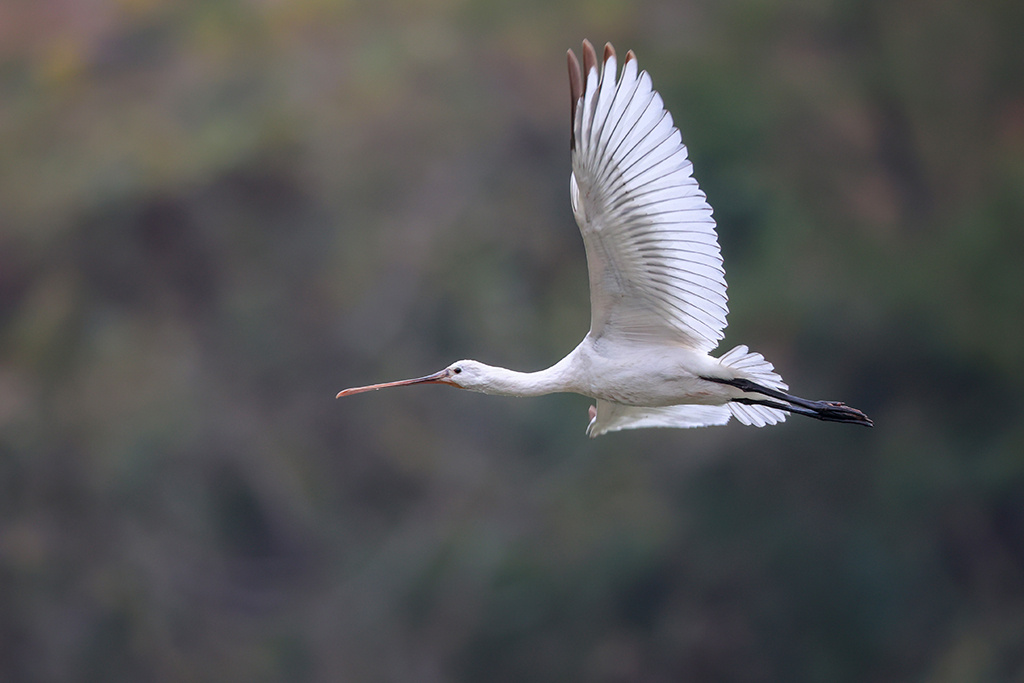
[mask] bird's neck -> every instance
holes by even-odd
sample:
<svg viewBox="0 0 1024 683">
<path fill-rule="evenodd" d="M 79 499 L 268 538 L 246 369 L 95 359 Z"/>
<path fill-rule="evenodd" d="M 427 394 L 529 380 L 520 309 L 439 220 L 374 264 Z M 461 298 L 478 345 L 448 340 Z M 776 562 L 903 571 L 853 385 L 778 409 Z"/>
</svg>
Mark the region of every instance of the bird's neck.
<svg viewBox="0 0 1024 683">
<path fill-rule="evenodd" d="M 498 367 L 489 367 L 488 374 L 488 386 L 479 390 L 485 393 L 495 395 L 503 395 L 521 397 L 539 396 L 552 393 L 576 391 L 576 387 L 571 383 L 568 371 L 568 365 L 569 357 L 549 368 L 535 372 L 520 372 Z"/>
</svg>

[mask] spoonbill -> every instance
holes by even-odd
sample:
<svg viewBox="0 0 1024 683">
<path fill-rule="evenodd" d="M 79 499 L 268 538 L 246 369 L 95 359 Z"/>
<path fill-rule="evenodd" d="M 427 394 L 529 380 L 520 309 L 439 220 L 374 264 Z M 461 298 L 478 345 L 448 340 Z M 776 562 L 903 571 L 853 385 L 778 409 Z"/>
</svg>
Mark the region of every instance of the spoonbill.
<svg viewBox="0 0 1024 683">
<path fill-rule="evenodd" d="M 635 54 L 629 50 L 619 74 L 614 47 L 606 43 L 601 65 L 590 42 L 583 41 L 583 70 L 571 49 L 568 53 L 572 121 L 570 195 L 573 212 L 583 237 L 588 263 L 592 314 L 590 332 L 574 350 L 550 368 L 535 372 L 519 372 L 462 359 L 435 373 L 422 377 L 346 389 L 337 398 L 390 387 L 438 383 L 482 393 L 523 397 L 559 392 L 579 393 L 597 400 L 590 408 L 587 433 L 592 437 L 620 429 L 655 427 L 696 427 L 726 424 L 732 416 L 742 423 L 759 427 L 783 422 L 789 412 L 821 420 L 870 426 L 874 423 L 862 412 L 839 402 L 807 400 L 787 393 L 788 387 L 768 360 L 741 344 L 717 358 L 709 355 L 723 337 L 727 313 L 726 281 L 711 208 L 693 176 L 687 150 L 647 72 L 639 70 Z"/>
</svg>

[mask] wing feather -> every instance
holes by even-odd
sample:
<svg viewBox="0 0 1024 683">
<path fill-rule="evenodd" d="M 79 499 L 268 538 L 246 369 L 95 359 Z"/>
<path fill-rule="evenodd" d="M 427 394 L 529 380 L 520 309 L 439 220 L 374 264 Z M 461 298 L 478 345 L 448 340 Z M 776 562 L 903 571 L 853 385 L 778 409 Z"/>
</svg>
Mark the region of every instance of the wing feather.
<svg viewBox="0 0 1024 683">
<path fill-rule="evenodd" d="M 681 428 L 691 428 L 726 424 L 734 413 L 730 409 L 737 403 L 726 406 L 696 405 L 692 404 L 661 407 L 637 407 L 618 404 L 598 399 L 596 406 L 596 410 L 587 429 L 587 434 L 593 438 L 608 432 L 629 429 L 662 427 Z M 756 424 L 757 416 L 744 413 L 736 417 L 746 424 Z M 761 424 L 771 424 L 766 419 Z"/>
<path fill-rule="evenodd" d="M 728 311 L 725 276 L 711 209 L 692 174 L 693 168 L 680 135 L 647 73 L 639 70 L 635 56 L 630 52 L 617 78 L 617 57 L 609 44 L 599 65 L 591 44 L 584 43 L 584 74 L 571 73 L 578 63 L 570 57 L 571 81 L 584 86 L 573 106 L 573 172 L 570 185 L 573 209 L 585 242 L 590 272 L 592 311 L 591 335 L 646 341 L 675 341 L 705 352 L 712 350 L 723 336 Z"/>
</svg>

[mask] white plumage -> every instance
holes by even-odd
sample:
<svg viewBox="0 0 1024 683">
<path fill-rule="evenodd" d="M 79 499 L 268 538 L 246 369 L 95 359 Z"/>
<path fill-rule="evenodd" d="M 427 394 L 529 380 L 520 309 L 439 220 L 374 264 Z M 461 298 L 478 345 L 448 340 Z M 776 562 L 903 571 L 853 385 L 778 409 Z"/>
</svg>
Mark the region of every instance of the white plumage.
<svg viewBox="0 0 1024 683">
<path fill-rule="evenodd" d="M 587 430 L 591 436 L 622 429 L 648 427 L 694 427 L 725 424 L 732 416 L 745 425 L 763 426 L 784 421 L 787 413 L 799 413 L 822 420 L 872 425 L 863 413 L 842 403 L 806 400 L 786 393 L 788 387 L 765 358 L 740 345 L 716 359 L 708 355 L 722 339 L 728 313 L 725 276 L 711 209 L 698 185 L 680 135 L 647 73 L 639 70 L 634 53 L 628 52 L 620 75 L 614 50 L 607 44 L 600 69 L 592 45 L 584 41 L 582 73 L 573 52 L 568 53 L 572 109 L 572 169 L 570 193 L 573 211 L 584 239 L 589 271 L 592 314 L 590 331 L 576 349 L 549 369 L 526 374 L 464 360 L 426 377 L 343 390 L 338 397 L 389 387 L 421 383 L 442 383 L 486 393 L 525 396 L 571 391 L 597 399 Z"/>
<path fill-rule="evenodd" d="M 596 68 L 589 70 L 584 97 L 575 108 L 571 184 L 572 205 L 586 245 L 591 282 L 592 334 L 649 342 L 685 342 L 688 347 L 705 352 L 715 349 L 726 325 L 726 282 L 711 209 L 697 183 L 681 137 L 646 72 L 638 72 L 636 60 L 628 55 L 621 78 L 615 82 L 615 54 L 610 51 L 599 76 Z"/>
</svg>

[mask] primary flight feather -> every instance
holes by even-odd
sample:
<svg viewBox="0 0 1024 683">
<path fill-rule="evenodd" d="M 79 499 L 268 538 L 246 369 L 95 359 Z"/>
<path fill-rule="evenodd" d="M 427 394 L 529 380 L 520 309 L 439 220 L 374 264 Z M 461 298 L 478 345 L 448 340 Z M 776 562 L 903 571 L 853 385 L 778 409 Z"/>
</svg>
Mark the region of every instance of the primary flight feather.
<svg viewBox="0 0 1024 683">
<path fill-rule="evenodd" d="M 557 392 L 576 392 L 596 399 L 586 432 L 592 436 L 622 429 L 649 427 L 695 427 L 725 424 L 732 416 L 744 424 L 760 426 L 782 422 L 790 412 L 823 420 L 872 426 L 872 422 L 862 412 L 838 402 L 813 401 L 793 396 L 770 362 L 741 344 L 718 358 L 709 355 L 723 337 L 728 312 L 725 276 L 711 209 L 697 183 L 681 137 L 646 71 L 640 71 L 634 53 L 628 51 L 620 74 L 613 46 L 606 44 L 600 66 L 591 43 L 583 41 L 583 69 L 571 50 L 568 54 L 572 122 L 570 194 L 573 211 L 584 240 L 589 271 L 592 314 L 590 332 L 570 354 L 546 370 L 526 374 L 465 359 L 426 377 L 346 389 L 338 397 L 389 387 L 435 382 L 496 395 L 531 396 Z"/>
</svg>

